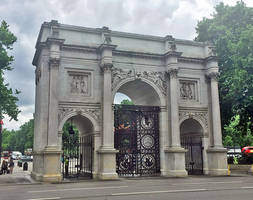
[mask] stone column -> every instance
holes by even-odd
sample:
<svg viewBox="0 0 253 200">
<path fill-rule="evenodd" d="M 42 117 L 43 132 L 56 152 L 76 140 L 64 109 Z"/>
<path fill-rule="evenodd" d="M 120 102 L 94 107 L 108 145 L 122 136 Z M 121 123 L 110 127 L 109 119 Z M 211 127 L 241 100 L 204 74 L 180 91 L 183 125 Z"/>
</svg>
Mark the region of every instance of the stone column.
<svg viewBox="0 0 253 200">
<path fill-rule="evenodd" d="M 45 146 L 43 150 L 39 152 L 35 152 L 34 157 L 34 166 L 32 176 L 37 180 L 47 182 L 58 182 L 62 181 L 60 155 L 61 157 L 61 149 L 58 132 L 58 81 L 60 62 L 60 50 L 62 43 L 63 45 L 64 40 L 52 37 L 47 39 L 47 46 L 49 51 L 48 74 L 48 81 L 49 82 L 45 83 L 48 87 L 46 95 L 48 95 L 47 99 L 48 99 L 47 107 L 44 107 L 40 110 L 43 110 L 45 117 L 45 121 L 44 121 L 46 129 L 45 130 L 45 135 L 42 137 L 46 137 L 46 142 Z"/>
<path fill-rule="evenodd" d="M 172 41 L 170 44 L 170 51 L 166 55 L 166 59 L 167 71 L 169 76 L 168 79 L 169 83 L 168 98 L 169 96 L 168 103 L 168 117 L 169 121 L 168 122 L 170 125 L 170 129 L 168 133 L 170 139 L 170 143 L 166 149 L 164 150 L 167 155 L 167 176 L 178 177 L 183 177 L 188 175 L 185 169 L 185 154 L 186 150 L 181 147 L 180 138 L 179 118 L 178 97 L 178 80 L 177 76 L 178 72 L 178 62 L 177 58 L 180 57 L 181 53 L 176 51 L 176 44 Z"/>
<path fill-rule="evenodd" d="M 223 147 L 222 142 L 221 122 L 220 115 L 219 95 L 218 92 L 218 83 L 217 79 L 219 74 L 218 72 L 212 72 L 206 75 L 210 78 L 211 97 L 211 101 L 212 115 L 213 116 L 212 119 L 213 137 L 213 141 L 215 149 L 216 148 L 221 148 Z"/>
<path fill-rule="evenodd" d="M 171 140 L 171 147 L 175 147 L 176 148 L 181 147 L 180 140 L 179 120 L 178 98 L 178 78 L 177 80 L 178 69 L 174 68 L 175 69 L 169 69 L 168 72 L 170 79 L 170 102 L 171 106 L 170 107 L 170 111 L 171 127 L 171 131 L 172 135 Z"/>
<path fill-rule="evenodd" d="M 164 150 L 168 145 L 168 120 L 167 107 L 163 106 L 160 107 L 159 120 L 159 126 L 160 150 L 160 168 L 161 176 L 166 176 L 168 173 L 167 167 L 167 163 L 168 163 L 166 154 Z"/>
<path fill-rule="evenodd" d="M 218 73 L 217 60 L 212 57 L 210 57 L 207 61 L 207 71 L 206 75 L 210 80 L 209 85 L 210 83 L 210 89 L 209 93 L 210 98 L 209 101 L 211 106 L 209 106 L 209 112 L 211 116 L 212 135 L 211 136 L 213 139 L 213 145 L 212 145 L 206 150 L 207 154 L 208 169 L 207 172 L 210 175 L 222 175 L 220 176 L 228 175 L 227 162 L 227 153 L 226 155 L 227 150 L 223 147 L 222 142 L 221 122 L 220 117 L 219 95 L 218 94 L 218 83 L 217 79 L 218 77 Z"/>
<path fill-rule="evenodd" d="M 99 48 L 101 55 L 101 61 L 100 66 L 103 73 L 103 126 L 102 145 L 98 152 L 100 155 L 100 166 L 98 178 L 103 180 L 110 179 L 117 179 L 118 175 L 116 172 L 116 154 L 117 152 L 114 147 L 114 130 L 113 126 L 114 126 L 113 122 L 112 95 L 112 90 L 111 86 L 112 78 L 112 66 L 113 68 L 112 59 L 112 50 L 116 48 L 116 45 L 106 44 L 102 44 Z"/>
</svg>

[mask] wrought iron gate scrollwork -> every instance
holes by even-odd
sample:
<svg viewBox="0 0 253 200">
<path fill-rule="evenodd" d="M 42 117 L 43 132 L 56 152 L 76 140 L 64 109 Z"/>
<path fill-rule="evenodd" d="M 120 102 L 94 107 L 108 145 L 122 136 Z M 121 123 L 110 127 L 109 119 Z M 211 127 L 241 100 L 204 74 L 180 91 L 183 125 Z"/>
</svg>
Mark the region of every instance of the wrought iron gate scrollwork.
<svg viewBox="0 0 253 200">
<path fill-rule="evenodd" d="M 159 117 L 158 117 L 160 109 L 159 107 L 142 106 L 122 105 L 114 105 L 114 112 L 115 144 L 115 148 L 119 150 L 116 156 L 117 172 L 119 175 L 126 176 L 132 176 L 153 175 L 158 174 L 160 171 L 159 138 Z"/>
<path fill-rule="evenodd" d="M 92 156 L 93 150 L 93 139 L 92 135 L 83 136 L 79 137 L 75 137 L 75 135 L 71 135 L 67 137 L 63 137 L 63 145 L 62 164 L 62 172 L 63 178 L 81 178 L 83 177 L 88 178 L 92 178 L 92 170 L 93 154 Z"/>
<path fill-rule="evenodd" d="M 203 174 L 203 155 L 202 150 L 203 150 L 201 138 L 199 137 L 182 137 L 181 140 L 181 145 L 187 150 L 185 157 L 185 163 L 186 169 L 190 175 L 198 175 Z"/>
</svg>

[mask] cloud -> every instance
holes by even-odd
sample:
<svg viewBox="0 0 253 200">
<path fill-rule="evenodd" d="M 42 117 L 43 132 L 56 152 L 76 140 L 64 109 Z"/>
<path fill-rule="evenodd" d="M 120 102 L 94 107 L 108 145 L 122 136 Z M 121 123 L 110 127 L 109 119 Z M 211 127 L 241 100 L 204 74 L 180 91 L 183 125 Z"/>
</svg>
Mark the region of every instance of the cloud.
<svg viewBox="0 0 253 200">
<path fill-rule="evenodd" d="M 114 30 L 144 34 L 164 36 L 170 34 L 177 38 L 188 39 L 192 40 L 196 36 L 195 29 L 198 20 L 201 20 L 203 16 L 208 17 L 214 12 L 213 7 L 221 0 L 177 0 L 179 1 L 162 0 L 69 0 L 1 0 L 0 9 L 1 16 L 0 20 L 5 19 L 10 26 L 10 30 L 17 36 L 18 40 L 14 46 L 13 54 L 15 58 L 15 62 L 13 64 L 14 70 L 5 74 L 7 80 L 13 88 L 17 88 L 22 92 L 19 96 L 19 104 L 22 108 L 22 112 L 19 117 L 19 122 L 9 122 L 5 120 L 6 127 L 12 128 L 16 128 L 31 118 L 34 111 L 34 98 L 35 92 L 34 73 L 35 67 L 31 65 L 33 56 L 35 52 L 35 45 L 41 24 L 45 21 L 57 20 L 61 23 L 95 28 L 99 27 L 106 26 Z M 252 6 L 253 0 L 246 0 L 245 2 Z M 227 3 L 236 2 L 236 0 L 223 0 Z"/>
<path fill-rule="evenodd" d="M 24 124 L 24 123 L 29 121 L 29 120 L 33 118 L 34 106 L 32 103 L 31 105 L 27 106 L 21 106 L 20 108 L 21 112 L 18 117 L 18 121 L 13 121 L 15 120 L 9 121 L 11 119 L 7 116 L 3 116 L 5 117 L 3 120 L 3 128 L 5 128 L 9 130 L 15 130 L 19 129 L 20 126 Z"/>
</svg>

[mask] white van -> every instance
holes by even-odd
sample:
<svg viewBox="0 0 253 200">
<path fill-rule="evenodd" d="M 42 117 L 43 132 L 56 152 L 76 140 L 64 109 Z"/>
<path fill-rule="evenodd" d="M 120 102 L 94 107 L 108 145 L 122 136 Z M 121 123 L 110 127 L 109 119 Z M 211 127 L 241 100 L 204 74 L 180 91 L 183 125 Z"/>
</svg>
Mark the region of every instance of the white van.
<svg viewBox="0 0 253 200">
<path fill-rule="evenodd" d="M 18 151 L 13 151 L 11 157 L 12 155 L 13 160 L 18 160 L 20 157 L 21 159 L 22 153 Z"/>
</svg>

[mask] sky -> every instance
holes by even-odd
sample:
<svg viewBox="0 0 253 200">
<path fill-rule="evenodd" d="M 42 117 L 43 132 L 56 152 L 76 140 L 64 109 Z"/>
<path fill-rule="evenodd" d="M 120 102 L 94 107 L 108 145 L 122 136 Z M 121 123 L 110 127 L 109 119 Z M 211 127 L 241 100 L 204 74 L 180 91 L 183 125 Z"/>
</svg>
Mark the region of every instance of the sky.
<svg viewBox="0 0 253 200">
<path fill-rule="evenodd" d="M 10 30 L 16 35 L 18 39 L 11 54 L 15 59 L 12 65 L 15 70 L 5 73 L 5 80 L 10 83 L 10 87 L 20 90 L 18 106 L 19 105 L 21 112 L 18 117 L 18 121 L 11 120 L 6 116 L 4 120 L 4 128 L 17 130 L 23 124 L 33 118 L 35 97 L 35 78 L 34 74 L 35 68 L 32 64 L 32 60 L 35 52 L 35 45 L 41 25 L 44 21 L 58 20 L 59 23 L 96 28 L 107 26 L 112 30 L 119 31 L 160 36 L 172 35 L 175 38 L 193 40 L 196 36 L 195 28 L 198 22 L 204 17 L 210 18 L 214 10 L 214 6 L 222 1 L 226 4 L 234 6 L 237 0 L 0 0 L 0 21 L 5 20 L 9 25 Z M 253 0 L 244 0 L 248 7 L 253 7 Z M 122 96 L 115 99 L 118 103 L 122 100 Z"/>
</svg>

